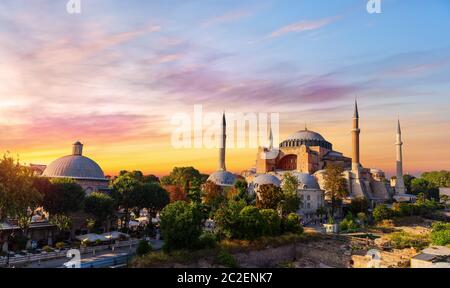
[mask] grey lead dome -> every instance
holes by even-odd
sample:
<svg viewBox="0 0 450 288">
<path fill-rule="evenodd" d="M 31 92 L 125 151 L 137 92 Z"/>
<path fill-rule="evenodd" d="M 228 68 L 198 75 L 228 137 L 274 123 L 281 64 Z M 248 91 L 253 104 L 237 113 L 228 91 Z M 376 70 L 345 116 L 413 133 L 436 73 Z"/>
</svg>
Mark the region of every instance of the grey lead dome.
<svg viewBox="0 0 450 288">
<path fill-rule="evenodd" d="M 307 130 L 300 130 L 302 131 L 298 131 L 286 138 L 288 139 L 285 140 L 311 140 L 326 141 L 323 136 L 316 132 Z"/>
<path fill-rule="evenodd" d="M 41 176 L 55 178 L 72 178 L 76 179 L 97 180 L 104 180 L 106 179 L 102 170 L 98 164 L 94 161 L 88 157 L 82 156 L 82 149 L 83 145 L 79 142 L 73 143 L 73 150 L 72 155 L 70 155 L 59 158 L 48 165 Z"/>
</svg>

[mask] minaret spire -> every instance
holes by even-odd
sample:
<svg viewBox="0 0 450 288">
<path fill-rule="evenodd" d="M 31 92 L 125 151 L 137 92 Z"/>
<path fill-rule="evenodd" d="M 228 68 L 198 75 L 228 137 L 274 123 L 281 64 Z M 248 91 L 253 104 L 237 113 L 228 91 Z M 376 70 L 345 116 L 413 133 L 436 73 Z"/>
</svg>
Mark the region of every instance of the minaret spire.
<svg viewBox="0 0 450 288">
<path fill-rule="evenodd" d="M 357 100 L 355 98 L 355 103 L 353 121 L 353 129 L 351 130 L 352 134 L 352 171 L 356 173 L 357 172 L 359 172 L 360 166 L 361 168 L 360 161 L 360 144 L 359 137 L 360 133 L 359 124 L 359 116 Z"/>
<path fill-rule="evenodd" d="M 269 138 L 269 142 L 270 142 L 269 146 L 269 150 L 272 150 L 273 148 L 273 138 L 272 127 L 270 127 Z"/>
<path fill-rule="evenodd" d="M 396 181 L 395 190 L 396 194 L 406 194 L 406 190 L 403 177 L 403 168 L 402 149 L 403 141 L 402 143 L 401 129 L 400 120 L 399 118 L 397 127 L 396 144 L 395 142 L 396 148 Z"/>
<path fill-rule="evenodd" d="M 221 170 L 226 171 L 225 160 L 226 140 L 226 123 L 225 112 L 223 112 L 222 122 L 221 133 L 221 139 L 219 155 L 219 170 Z"/>
</svg>

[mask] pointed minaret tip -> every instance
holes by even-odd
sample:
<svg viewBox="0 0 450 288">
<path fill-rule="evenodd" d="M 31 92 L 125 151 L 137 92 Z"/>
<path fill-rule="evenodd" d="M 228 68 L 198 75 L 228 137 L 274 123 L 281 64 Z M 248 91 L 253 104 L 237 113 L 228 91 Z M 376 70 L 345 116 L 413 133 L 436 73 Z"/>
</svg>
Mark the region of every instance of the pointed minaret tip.
<svg viewBox="0 0 450 288">
<path fill-rule="evenodd" d="M 223 111 L 222 124 L 225 125 L 226 125 L 226 122 L 225 111 Z"/>
<path fill-rule="evenodd" d="M 399 134 L 401 134 L 401 128 L 400 119 L 398 119 L 398 123 L 397 132 Z"/>
<path fill-rule="evenodd" d="M 269 138 L 270 144 L 269 148 L 272 149 L 273 147 L 273 136 L 272 127 L 270 127 Z"/>
<path fill-rule="evenodd" d="M 360 119 L 359 118 L 358 105 L 357 100 L 355 97 L 355 103 L 354 114 L 354 118 Z"/>
</svg>

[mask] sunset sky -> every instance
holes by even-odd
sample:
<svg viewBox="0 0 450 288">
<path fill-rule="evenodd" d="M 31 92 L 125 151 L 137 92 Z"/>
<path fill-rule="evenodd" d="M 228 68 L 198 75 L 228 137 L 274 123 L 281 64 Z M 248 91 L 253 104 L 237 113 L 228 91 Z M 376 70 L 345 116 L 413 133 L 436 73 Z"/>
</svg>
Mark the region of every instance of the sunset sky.
<svg viewBox="0 0 450 288">
<path fill-rule="evenodd" d="M 321 134 L 334 145 L 335 150 L 351 155 L 351 122 L 354 98 L 358 98 L 361 121 L 361 161 L 364 166 L 383 169 L 391 175 L 395 168 L 395 135 L 398 116 L 402 121 L 404 145 L 404 171 L 414 174 L 429 170 L 450 169 L 450 0 L 382 0 L 382 14 L 367 14 L 365 0 L 220 1 L 192 0 L 173 1 L 109 0 L 81 0 L 82 14 L 68 14 L 65 0 L 0 0 L 0 152 L 8 151 L 25 163 L 48 164 L 58 157 L 70 154 L 72 142 L 79 140 L 85 144 L 84 155 L 93 158 L 110 176 L 125 168 L 164 176 L 175 166 L 193 166 L 207 174 L 217 169 L 218 149 L 174 149 L 171 143 L 171 134 L 175 127 L 169 122 L 175 113 L 193 113 L 195 103 L 202 105 L 205 112 L 251 113 L 266 112 L 280 113 L 280 139 L 284 138 L 305 126 Z M 227 169 L 237 173 L 254 165 L 257 149 L 227 149 Z"/>
</svg>

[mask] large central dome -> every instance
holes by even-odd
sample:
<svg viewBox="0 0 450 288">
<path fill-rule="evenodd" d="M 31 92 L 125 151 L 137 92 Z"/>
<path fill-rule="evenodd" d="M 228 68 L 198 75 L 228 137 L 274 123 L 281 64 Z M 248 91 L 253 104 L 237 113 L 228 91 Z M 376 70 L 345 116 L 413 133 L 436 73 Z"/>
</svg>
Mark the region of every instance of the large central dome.
<svg viewBox="0 0 450 288">
<path fill-rule="evenodd" d="M 47 166 L 42 175 L 42 176 L 46 177 L 55 178 L 72 178 L 76 179 L 97 180 L 106 180 L 103 172 L 99 165 L 94 161 L 89 158 L 82 156 L 82 145 L 80 142 L 76 142 L 73 146 L 73 151 L 72 155 L 65 156 L 57 159 Z"/>
<path fill-rule="evenodd" d="M 319 146 L 327 149 L 332 150 L 332 144 L 325 140 L 323 136 L 316 132 L 305 129 L 298 131 L 291 135 L 284 141 L 280 145 L 280 147 L 298 147 L 303 145 L 308 146 Z"/>
<path fill-rule="evenodd" d="M 288 137 L 286 140 L 313 140 L 326 141 L 324 137 L 318 133 L 313 131 L 305 130 L 300 130 L 302 131 L 298 131 Z"/>
</svg>

